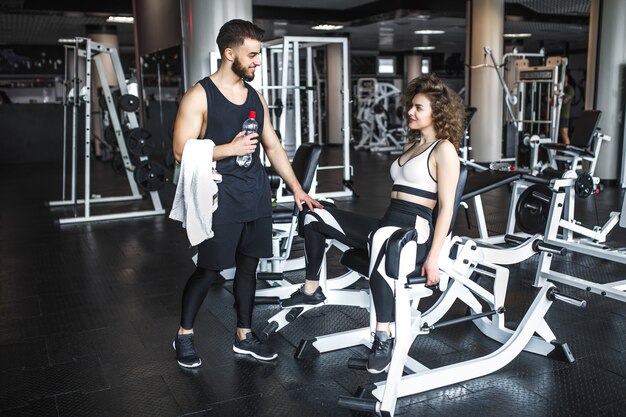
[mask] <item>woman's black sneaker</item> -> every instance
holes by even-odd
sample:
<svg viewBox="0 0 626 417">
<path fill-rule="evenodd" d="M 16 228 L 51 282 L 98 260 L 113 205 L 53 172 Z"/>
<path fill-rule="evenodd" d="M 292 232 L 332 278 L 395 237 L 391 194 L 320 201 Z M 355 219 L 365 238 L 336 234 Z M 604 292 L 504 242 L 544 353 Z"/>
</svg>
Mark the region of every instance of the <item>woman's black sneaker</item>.
<svg viewBox="0 0 626 417">
<path fill-rule="evenodd" d="M 281 301 L 281 305 L 283 308 L 292 307 L 300 305 L 318 305 L 323 303 L 327 299 L 319 286 L 313 294 L 307 294 L 304 290 L 304 286 L 301 286 L 298 290 L 291 294 L 289 298 Z"/>
<path fill-rule="evenodd" d="M 233 346 L 233 351 L 237 353 L 250 355 L 257 359 L 269 361 L 275 359 L 278 355 L 273 349 L 259 339 L 253 332 L 248 332 L 244 340 L 240 340 L 236 334 Z"/>
<path fill-rule="evenodd" d="M 182 335 L 177 334 L 174 340 L 173 345 L 176 352 L 176 358 L 179 365 L 186 368 L 195 368 L 200 366 L 202 362 L 195 350 L 193 339 L 193 333 L 190 334 Z"/>
<path fill-rule="evenodd" d="M 382 373 L 388 370 L 392 357 L 394 342 L 395 339 L 391 337 L 385 332 L 378 332 L 373 333 L 374 339 L 370 354 L 369 354 L 366 366 L 367 371 L 374 374 Z"/>
</svg>

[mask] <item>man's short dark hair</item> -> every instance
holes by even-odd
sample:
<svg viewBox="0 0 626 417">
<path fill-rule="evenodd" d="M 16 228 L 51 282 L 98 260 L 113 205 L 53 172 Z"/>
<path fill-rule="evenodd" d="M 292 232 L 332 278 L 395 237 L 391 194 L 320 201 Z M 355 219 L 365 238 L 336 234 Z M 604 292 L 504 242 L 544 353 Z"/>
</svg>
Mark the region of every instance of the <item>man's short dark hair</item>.
<svg viewBox="0 0 626 417">
<path fill-rule="evenodd" d="M 259 41 L 262 41 L 263 35 L 265 31 L 251 22 L 239 19 L 233 19 L 224 24 L 220 29 L 216 41 L 221 55 L 223 55 L 225 48 L 233 48 L 242 45 L 246 39 L 251 39 Z"/>
</svg>

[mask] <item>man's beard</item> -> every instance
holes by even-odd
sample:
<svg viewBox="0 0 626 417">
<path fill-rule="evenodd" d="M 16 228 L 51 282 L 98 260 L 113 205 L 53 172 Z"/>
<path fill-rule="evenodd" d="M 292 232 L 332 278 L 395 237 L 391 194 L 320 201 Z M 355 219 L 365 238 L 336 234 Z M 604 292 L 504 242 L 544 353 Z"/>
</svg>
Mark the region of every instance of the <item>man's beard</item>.
<svg viewBox="0 0 626 417">
<path fill-rule="evenodd" d="M 247 82 L 251 82 L 254 78 L 254 74 L 253 72 L 251 77 L 247 72 L 248 68 L 242 66 L 238 58 L 236 56 L 235 58 L 232 65 L 232 69 L 235 74 L 246 81 Z"/>
</svg>

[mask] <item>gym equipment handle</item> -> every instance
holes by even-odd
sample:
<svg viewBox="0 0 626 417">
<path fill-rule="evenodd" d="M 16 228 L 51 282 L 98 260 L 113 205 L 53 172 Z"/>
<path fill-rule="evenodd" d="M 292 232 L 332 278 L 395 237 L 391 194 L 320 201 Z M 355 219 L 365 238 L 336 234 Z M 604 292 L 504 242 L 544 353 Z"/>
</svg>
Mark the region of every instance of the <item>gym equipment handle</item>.
<svg viewBox="0 0 626 417">
<path fill-rule="evenodd" d="M 427 277 L 423 276 L 417 276 L 413 277 L 407 277 L 407 284 L 410 285 L 425 284 L 427 281 Z"/>
<path fill-rule="evenodd" d="M 527 238 L 519 236 L 508 234 L 507 233 L 504 237 L 504 241 L 507 243 L 512 244 L 522 244 L 528 240 Z"/>
<path fill-rule="evenodd" d="M 548 291 L 547 296 L 551 301 L 561 301 L 572 305 L 576 307 L 584 309 L 587 305 L 587 301 L 574 297 L 562 294 L 559 291 L 556 287 L 554 287 Z"/>
<path fill-rule="evenodd" d="M 536 252 L 540 252 L 540 251 L 563 256 L 568 253 L 566 248 L 546 243 L 538 240 L 533 243 L 533 250 Z"/>
<path fill-rule="evenodd" d="M 350 409 L 356 411 L 360 411 L 374 414 L 378 412 L 379 405 L 380 403 L 375 399 L 371 399 L 357 398 L 345 396 L 339 396 L 338 403 L 339 407 Z"/>
</svg>

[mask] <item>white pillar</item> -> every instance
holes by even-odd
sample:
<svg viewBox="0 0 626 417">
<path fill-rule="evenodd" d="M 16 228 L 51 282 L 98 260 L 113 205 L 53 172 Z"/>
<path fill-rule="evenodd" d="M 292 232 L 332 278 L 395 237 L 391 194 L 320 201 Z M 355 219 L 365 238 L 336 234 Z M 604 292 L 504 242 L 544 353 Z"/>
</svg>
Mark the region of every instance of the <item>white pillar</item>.
<svg viewBox="0 0 626 417">
<path fill-rule="evenodd" d="M 231 19 L 239 19 L 252 21 L 252 0 L 207 1 L 203 0 L 181 0 L 181 19 L 182 41 L 183 69 L 184 86 L 185 90 L 192 86 L 201 79 L 209 75 L 217 70 L 217 61 L 220 56 L 216 41 L 217 36 L 222 25 Z"/>
<path fill-rule="evenodd" d="M 599 24 L 594 26 L 592 21 L 590 25 L 590 41 L 589 50 L 600 54 L 593 64 L 597 63 L 593 81 L 595 85 L 595 94 L 586 93 L 587 97 L 593 97 L 595 102 L 593 106 L 589 106 L 586 100 L 586 107 L 594 107 L 602 112 L 599 125 L 604 133 L 611 136 L 612 140 L 603 144 L 601 149 L 595 174 L 605 180 L 616 180 L 620 172 L 619 161 L 620 145 L 624 140 L 622 134 L 621 123 L 624 88 L 623 80 L 626 61 L 626 49 L 623 44 L 626 37 L 626 3 L 622 0 L 592 0 L 591 11 L 599 11 Z M 596 43 L 591 45 L 592 29 L 597 30 Z M 588 76 L 594 73 L 588 69 Z M 588 79 L 587 84 L 592 80 Z"/>
<path fill-rule="evenodd" d="M 488 162 L 499 160 L 502 154 L 502 119 L 503 91 L 496 71 L 489 66 L 470 70 L 469 92 L 470 96 L 469 105 L 477 108 L 477 112 L 472 122 L 470 133 L 472 148 L 472 158 L 479 162 Z M 487 46 L 491 48 L 498 64 L 503 54 L 504 0 L 470 0 L 470 9 L 471 13 L 468 19 L 468 27 L 471 56 L 469 65 L 473 66 L 491 62 L 485 59 L 483 47 Z"/>
</svg>

